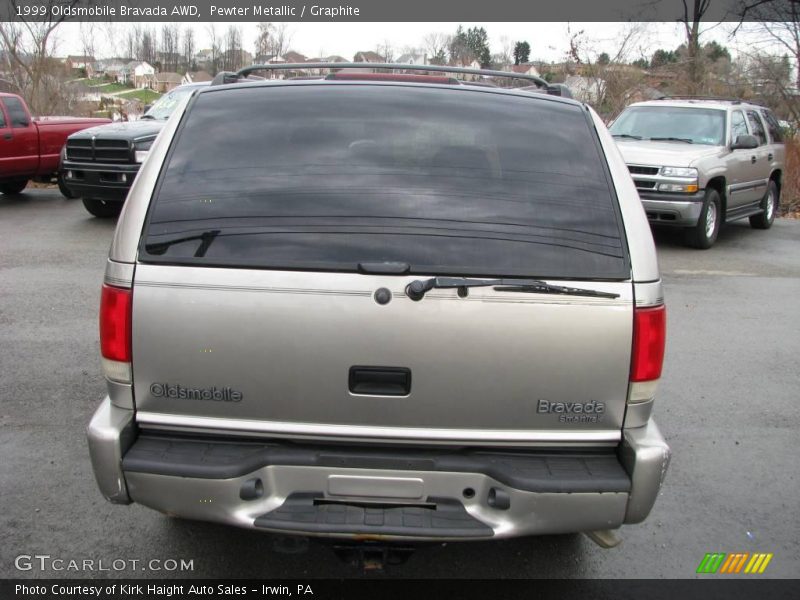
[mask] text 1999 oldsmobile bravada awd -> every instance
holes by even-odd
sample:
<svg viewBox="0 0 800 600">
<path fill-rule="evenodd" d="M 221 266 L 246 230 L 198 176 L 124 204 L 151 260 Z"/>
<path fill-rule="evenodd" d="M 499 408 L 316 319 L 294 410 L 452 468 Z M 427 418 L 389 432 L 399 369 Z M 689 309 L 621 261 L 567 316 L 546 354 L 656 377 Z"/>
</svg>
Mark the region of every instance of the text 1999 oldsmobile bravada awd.
<svg viewBox="0 0 800 600">
<path fill-rule="evenodd" d="M 248 81 L 247 69 L 191 94 L 162 130 L 128 197 L 113 240 L 102 290 L 100 325 L 102 361 L 109 392 L 87 428 L 92 462 L 101 491 L 110 502 L 142 504 L 171 515 L 278 533 L 364 540 L 473 540 L 548 533 L 594 532 L 596 540 L 622 524 L 642 522 L 655 503 L 669 462 L 669 449 L 650 415 L 664 356 L 665 310 L 653 239 L 630 174 L 610 134 L 593 110 L 533 78 L 545 93 L 486 86 L 437 75 L 409 75 L 410 65 L 400 73 L 341 72 L 317 79 Z"/>
</svg>

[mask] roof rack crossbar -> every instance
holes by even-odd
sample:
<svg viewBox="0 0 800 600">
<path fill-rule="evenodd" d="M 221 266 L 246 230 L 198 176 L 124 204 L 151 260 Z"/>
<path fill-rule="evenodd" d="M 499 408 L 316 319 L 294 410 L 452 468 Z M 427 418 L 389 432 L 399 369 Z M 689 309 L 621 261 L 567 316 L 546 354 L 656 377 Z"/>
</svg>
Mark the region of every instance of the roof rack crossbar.
<svg viewBox="0 0 800 600">
<path fill-rule="evenodd" d="M 730 102 L 734 104 L 749 103 L 754 104 L 758 104 L 757 102 L 749 100 L 743 100 L 739 98 L 719 96 L 703 95 L 688 95 L 678 94 L 676 95 L 664 95 L 656 99 L 659 100 L 679 100 L 683 99 L 692 100 L 702 100 L 715 101 Z"/>
<path fill-rule="evenodd" d="M 266 70 L 277 71 L 303 70 L 314 69 L 362 69 L 407 70 L 452 73 L 490 77 L 500 77 L 530 81 L 546 92 L 553 95 L 562 95 L 562 88 L 550 85 L 547 81 L 538 76 L 502 71 L 438 65 L 419 65 L 388 63 L 368 63 L 317 62 L 313 63 L 291 63 L 255 64 L 242 68 L 235 72 L 219 72 L 212 82 L 212 85 L 219 85 L 245 79 L 253 72 Z"/>
</svg>

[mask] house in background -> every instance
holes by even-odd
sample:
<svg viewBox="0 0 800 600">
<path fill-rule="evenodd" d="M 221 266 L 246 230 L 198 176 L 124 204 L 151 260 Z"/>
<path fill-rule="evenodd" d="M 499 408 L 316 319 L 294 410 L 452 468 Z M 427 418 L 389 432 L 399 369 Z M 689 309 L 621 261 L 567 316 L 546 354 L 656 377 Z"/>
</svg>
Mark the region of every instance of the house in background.
<svg viewBox="0 0 800 600">
<path fill-rule="evenodd" d="M 424 65 L 430 64 L 427 55 L 424 53 L 405 53 L 398 58 L 395 62 L 401 64 Z"/>
<path fill-rule="evenodd" d="M 130 61 L 117 77 L 117 82 L 127 85 L 131 85 L 138 89 L 148 88 L 153 89 L 155 86 L 155 67 L 144 61 Z"/>
<path fill-rule="evenodd" d="M 638 85 L 626 91 L 624 97 L 625 104 L 659 99 L 665 96 L 664 92 L 655 88 L 645 85 Z"/>
<path fill-rule="evenodd" d="M 183 76 L 175 72 L 161 72 L 155 74 L 155 91 L 163 94 L 169 92 L 183 83 Z"/>
<path fill-rule="evenodd" d="M 198 70 L 200 71 L 188 72 L 183 77 L 181 84 L 195 83 L 211 81 L 213 80 L 213 77 L 207 72 L 203 70 Z"/>
<path fill-rule="evenodd" d="M 203 64 L 211 61 L 214 53 L 212 49 L 208 48 L 198 50 L 192 58 L 192 62 L 198 64 Z"/>
<path fill-rule="evenodd" d="M 355 53 L 353 61 L 357 63 L 385 63 L 386 61 L 384 57 L 375 52 L 371 51 L 360 51 Z"/>
<path fill-rule="evenodd" d="M 307 62 L 307 58 L 300 53 L 293 51 L 289 51 L 282 56 L 283 61 L 287 63 L 302 63 Z"/>
<path fill-rule="evenodd" d="M 124 70 L 127 64 L 131 62 L 131 58 L 111 58 L 96 61 L 92 66 L 93 77 L 105 77 L 113 80 L 118 81 L 120 73 Z"/>
<path fill-rule="evenodd" d="M 517 65 L 510 65 L 504 69 L 521 75 L 528 75 L 540 77 L 540 73 L 536 66 L 530 63 L 524 63 Z"/>
<path fill-rule="evenodd" d="M 571 75 L 566 78 L 564 83 L 570 91 L 575 99 L 591 104 L 596 104 L 605 95 L 606 84 L 605 80 L 595 77 L 588 77 L 577 75 Z"/>
<path fill-rule="evenodd" d="M 316 57 L 307 59 L 307 63 L 343 63 L 350 62 L 343 57 L 336 55 L 332 55 L 324 57 Z M 310 68 L 305 71 L 312 76 L 321 76 L 326 75 L 332 72 L 337 72 L 341 69 L 333 69 Z"/>
<path fill-rule="evenodd" d="M 65 60 L 65 65 L 68 70 L 73 72 L 75 71 L 84 70 L 87 77 L 93 77 L 93 71 L 92 67 L 96 60 L 93 56 L 79 55 L 69 55 Z"/>
</svg>

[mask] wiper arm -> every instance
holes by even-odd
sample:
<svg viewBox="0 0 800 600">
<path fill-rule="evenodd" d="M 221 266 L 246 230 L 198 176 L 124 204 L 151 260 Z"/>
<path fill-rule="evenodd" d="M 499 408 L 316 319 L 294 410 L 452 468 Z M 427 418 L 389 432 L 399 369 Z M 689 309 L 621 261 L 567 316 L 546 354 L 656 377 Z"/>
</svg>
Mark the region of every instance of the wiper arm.
<svg viewBox="0 0 800 600">
<path fill-rule="evenodd" d="M 619 294 L 604 292 L 593 290 L 554 285 L 541 280 L 521 279 L 480 279 L 445 277 L 436 277 L 426 280 L 415 280 L 406 286 L 405 293 L 411 300 L 420 301 L 429 290 L 436 288 L 457 288 L 460 296 L 466 296 L 468 287 L 492 287 L 497 291 L 551 294 L 559 294 L 577 296 L 612 298 L 618 298 Z"/>
<path fill-rule="evenodd" d="M 616 138 L 623 138 L 628 139 L 641 140 L 642 136 L 633 135 L 629 134 L 611 134 Z"/>
<path fill-rule="evenodd" d="M 140 120 L 148 119 L 152 119 L 154 120 L 157 118 L 153 116 L 148 114 L 145 114 L 140 117 Z"/>
<path fill-rule="evenodd" d="M 145 245 L 147 253 L 154 255 L 161 255 L 165 254 L 168 248 L 173 245 L 190 241 L 201 241 L 200 245 L 194 253 L 194 257 L 204 257 L 208 249 L 216 237 L 220 232 L 220 230 L 209 230 L 197 235 L 171 239 L 163 242 L 157 242 Z"/>
<path fill-rule="evenodd" d="M 683 142 L 691 144 L 694 143 L 692 139 L 687 138 L 671 137 L 651 137 L 650 140 L 653 141 L 676 141 Z"/>
</svg>

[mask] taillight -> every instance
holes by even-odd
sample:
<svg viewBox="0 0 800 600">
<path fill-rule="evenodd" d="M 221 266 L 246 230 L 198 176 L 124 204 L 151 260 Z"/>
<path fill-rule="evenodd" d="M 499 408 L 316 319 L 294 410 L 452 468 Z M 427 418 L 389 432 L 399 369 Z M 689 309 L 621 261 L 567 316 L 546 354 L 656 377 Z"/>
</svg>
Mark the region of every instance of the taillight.
<svg viewBox="0 0 800 600">
<path fill-rule="evenodd" d="M 125 383 L 130 383 L 131 341 L 131 320 L 132 298 L 132 290 L 103 285 L 101 294 L 100 317 L 100 344 L 106 378 Z"/>
<path fill-rule="evenodd" d="M 634 325 L 633 346 L 630 381 L 639 382 L 655 380 L 660 378 L 662 370 L 665 348 L 666 326 L 666 312 L 665 305 L 656 307 L 636 308 L 634 314 Z"/>
</svg>

